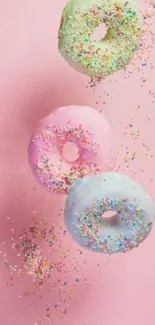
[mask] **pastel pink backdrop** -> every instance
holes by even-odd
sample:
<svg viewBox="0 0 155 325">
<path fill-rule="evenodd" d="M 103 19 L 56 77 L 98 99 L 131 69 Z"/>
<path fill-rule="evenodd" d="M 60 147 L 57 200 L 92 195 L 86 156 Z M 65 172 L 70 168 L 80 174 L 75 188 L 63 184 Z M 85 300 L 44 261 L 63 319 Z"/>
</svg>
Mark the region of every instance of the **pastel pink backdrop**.
<svg viewBox="0 0 155 325">
<path fill-rule="evenodd" d="M 59 210 L 64 208 L 65 197 L 52 196 L 37 185 L 29 168 L 27 157 L 27 148 L 31 134 L 37 121 L 58 106 L 71 104 L 92 106 L 101 111 L 109 121 L 116 136 L 118 145 L 118 157 L 119 171 L 126 173 L 142 184 L 155 199 L 154 189 L 155 163 L 154 129 L 155 111 L 155 70 L 151 66 L 155 53 L 154 49 L 148 55 L 147 50 L 139 64 L 139 72 L 132 73 L 132 66 L 128 73 L 120 72 L 102 82 L 94 91 L 88 84 L 88 79 L 72 70 L 64 61 L 59 54 L 57 48 L 57 36 L 62 10 L 67 0 L 13 0 L 0 1 L 0 242 L 4 242 L 8 254 L 11 250 L 10 238 L 12 225 L 7 219 L 13 220 L 16 231 L 30 224 L 32 215 L 47 216 L 53 222 L 63 226 L 63 217 L 59 215 Z M 73 299 L 65 302 L 66 311 L 61 319 L 61 312 L 50 312 L 57 318 L 52 322 L 57 325 L 130 325 L 155 325 L 155 256 L 154 252 L 155 240 L 155 227 L 148 239 L 136 249 L 131 252 L 110 257 L 81 250 L 71 239 L 67 233 L 63 245 L 68 252 L 64 263 L 73 270 L 60 276 L 73 291 Z M 16 275 L 11 275 L 9 269 L 5 266 L 3 254 L 0 258 L 0 325 L 27 325 L 49 324 L 49 320 L 45 317 L 47 305 L 51 310 L 59 292 L 51 286 L 51 292 L 47 286 L 28 298 L 23 294 L 32 283 L 32 278 L 28 276 L 21 280 Z M 149 5 L 143 0 L 138 3 L 144 11 Z M 44 245 L 43 250 L 52 259 L 49 248 Z M 10 257 L 10 262 L 16 263 L 16 258 Z M 78 276 L 78 285 L 74 284 Z"/>
</svg>

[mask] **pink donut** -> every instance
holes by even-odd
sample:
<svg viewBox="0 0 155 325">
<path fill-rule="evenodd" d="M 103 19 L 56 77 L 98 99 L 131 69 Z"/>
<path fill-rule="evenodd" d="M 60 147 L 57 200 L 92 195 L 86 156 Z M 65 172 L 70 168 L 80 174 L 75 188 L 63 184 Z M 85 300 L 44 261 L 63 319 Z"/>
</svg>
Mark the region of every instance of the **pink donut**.
<svg viewBox="0 0 155 325">
<path fill-rule="evenodd" d="M 36 128 L 36 130 L 31 139 L 28 150 L 29 161 L 35 177 L 42 186 L 49 191 L 59 194 L 66 194 L 73 182 L 77 179 L 88 175 L 92 175 L 100 172 L 113 170 L 116 162 L 116 153 L 114 148 L 113 139 L 108 122 L 105 119 L 98 111 L 90 107 L 70 106 L 58 108 L 51 114 L 40 121 Z M 64 149 L 68 144 L 75 146 L 79 156 L 74 157 L 74 161 L 64 156 Z"/>
</svg>

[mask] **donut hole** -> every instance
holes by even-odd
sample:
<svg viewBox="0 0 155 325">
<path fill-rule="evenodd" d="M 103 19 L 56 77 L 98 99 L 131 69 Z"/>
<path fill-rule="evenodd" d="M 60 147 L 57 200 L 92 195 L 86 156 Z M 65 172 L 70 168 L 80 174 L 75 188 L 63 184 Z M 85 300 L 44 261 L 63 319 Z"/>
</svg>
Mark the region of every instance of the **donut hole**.
<svg viewBox="0 0 155 325">
<path fill-rule="evenodd" d="M 76 161 L 79 157 L 79 150 L 77 146 L 74 142 L 69 141 L 65 143 L 62 148 L 62 155 L 64 159 L 68 162 L 72 163 Z"/>
<path fill-rule="evenodd" d="M 108 221 L 109 222 L 110 221 L 112 223 L 116 221 L 117 216 L 117 212 L 115 211 L 105 211 L 101 216 L 101 217 L 104 221 Z"/>
<path fill-rule="evenodd" d="M 93 33 L 92 36 L 93 40 L 97 41 L 98 42 L 102 40 L 106 35 L 107 34 L 107 30 L 108 30 L 106 25 L 107 24 L 103 23 L 101 24 L 97 27 L 96 28 Z"/>
</svg>

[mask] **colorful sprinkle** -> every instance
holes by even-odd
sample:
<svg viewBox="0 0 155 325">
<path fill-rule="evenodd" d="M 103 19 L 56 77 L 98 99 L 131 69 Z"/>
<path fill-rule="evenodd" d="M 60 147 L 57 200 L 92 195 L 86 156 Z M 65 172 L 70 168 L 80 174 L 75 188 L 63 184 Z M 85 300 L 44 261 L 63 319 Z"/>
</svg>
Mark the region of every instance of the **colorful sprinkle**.
<svg viewBox="0 0 155 325">
<path fill-rule="evenodd" d="M 87 74 L 93 77 L 101 79 L 108 75 L 113 73 L 121 69 L 129 63 L 133 56 L 136 50 L 140 40 L 142 21 L 139 11 L 133 1 L 119 1 L 113 0 L 111 1 L 103 1 L 103 3 L 99 5 L 95 4 L 91 7 L 89 6 L 89 2 L 86 2 L 83 8 L 78 8 L 76 1 L 70 1 L 63 12 L 63 21 L 61 24 L 59 32 L 59 47 L 60 51 L 66 60 L 72 64 L 71 61 L 73 61 L 73 67 L 80 71 L 80 67 L 82 68 L 82 72 Z M 95 29 L 104 22 L 108 30 L 106 36 L 102 41 L 98 42 L 92 39 L 92 35 Z"/>
</svg>

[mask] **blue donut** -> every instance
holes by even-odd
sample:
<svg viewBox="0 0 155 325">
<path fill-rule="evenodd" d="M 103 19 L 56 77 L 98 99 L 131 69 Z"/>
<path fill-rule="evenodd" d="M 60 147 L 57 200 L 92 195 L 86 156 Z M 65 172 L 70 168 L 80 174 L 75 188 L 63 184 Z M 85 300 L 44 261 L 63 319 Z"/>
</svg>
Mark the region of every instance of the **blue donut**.
<svg viewBox="0 0 155 325">
<path fill-rule="evenodd" d="M 83 178 L 76 181 L 71 188 L 66 202 L 64 214 L 64 219 L 66 227 L 74 240 L 81 246 L 95 252 L 111 254 L 121 252 L 126 252 L 138 246 L 149 234 L 152 228 L 155 214 L 155 205 L 150 195 L 144 191 L 140 185 L 132 180 L 127 176 L 112 172 L 107 172 Z M 104 212 L 111 211 L 115 212 L 114 216 L 110 217 L 104 217 Z"/>
</svg>

